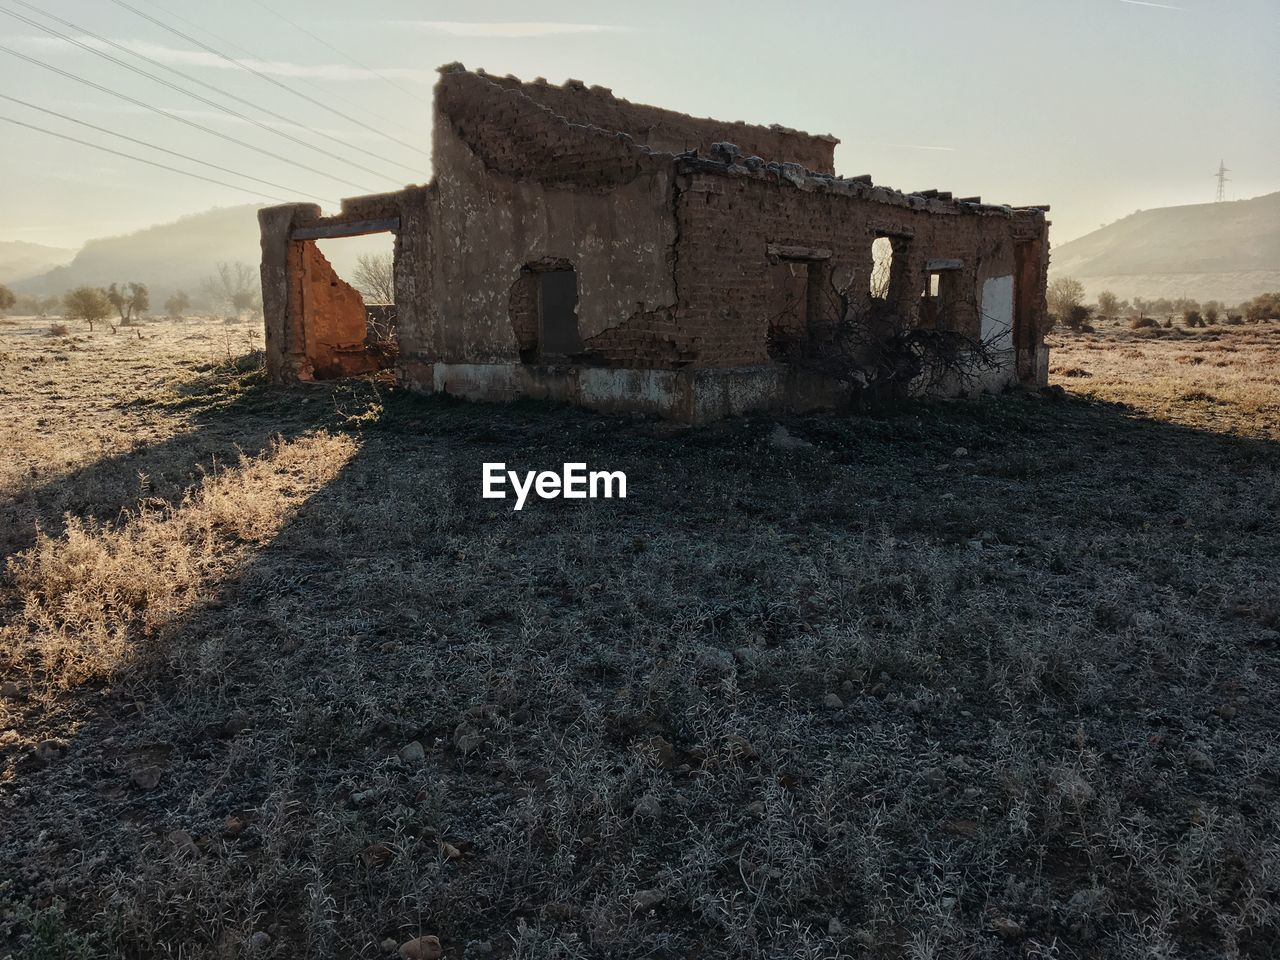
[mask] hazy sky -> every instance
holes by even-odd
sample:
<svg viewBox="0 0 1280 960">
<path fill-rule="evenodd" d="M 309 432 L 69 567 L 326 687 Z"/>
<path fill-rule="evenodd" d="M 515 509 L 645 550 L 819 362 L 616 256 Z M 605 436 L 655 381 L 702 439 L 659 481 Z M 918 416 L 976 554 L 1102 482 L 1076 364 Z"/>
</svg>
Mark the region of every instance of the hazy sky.
<svg viewBox="0 0 1280 960">
<path fill-rule="evenodd" d="M 110 54 L 376 172 L 372 173 L 308 149 L 120 67 L 6 15 L 0 15 L 0 43 L 40 61 L 280 155 L 278 161 L 0 52 L 0 93 L 287 188 L 282 191 L 137 145 L 0 98 L 0 114 L 234 184 L 240 188 L 212 185 L 0 121 L 0 238 L 69 246 L 208 208 L 255 200 L 254 188 L 289 199 L 334 198 L 429 180 L 428 141 L 434 67 L 454 60 L 495 73 L 602 84 L 629 99 L 727 120 L 782 124 L 838 136 L 836 171 L 904 189 L 938 188 L 997 202 L 1052 205 L 1053 240 L 1060 243 L 1144 207 L 1212 201 L 1219 158 L 1232 169 L 1228 196 L 1243 198 L 1280 189 L 1280 0 L 896 0 L 577 3 L 241 0 L 197 4 L 175 0 L 125 0 L 129 5 L 231 55 L 251 59 L 256 69 L 398 140 L 398 144 L 235 67 L 110 0 L 34 0 L 33 5 L 75 25 L 57 24 L 12 0 L 0 5 L 95 47 L 105 37 L 252 104 L 237 103 L 114 49 Z M 259 106 L 296 121 L 296 128 L 254 110 Z M 351 60 L 377 68 L 377 77 Z"/>
</svg>

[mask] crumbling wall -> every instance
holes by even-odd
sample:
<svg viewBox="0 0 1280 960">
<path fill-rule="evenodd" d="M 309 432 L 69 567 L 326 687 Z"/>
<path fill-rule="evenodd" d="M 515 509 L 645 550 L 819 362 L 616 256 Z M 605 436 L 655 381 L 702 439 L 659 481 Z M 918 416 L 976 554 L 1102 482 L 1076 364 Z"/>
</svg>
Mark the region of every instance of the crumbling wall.
<svg viewBox="0 0 1280 960">
<path fill-rule="evenodd" d="M 715 142 L 730 142 L 739 146 L 747 156 L 756 155 L 766 159 L 795 162 L 815 171 L 829 173 L 834 172 L 834 149 L 839 140 L 829 135 L 813 135 L 778 125 L 764 126 L 694 117 L 676 111 L 635 103 L 615 97 L 609 89 L 571 80 L 558 87 L 541 80 L 527 83 L 513 77 L 485 77 L 502 88 L 519 92 L 572 122 L 625 133 L 638 142 L 658 151 L 676 154 L 696 149 L 706 156 Z"/>
<path fill-rule="evenodd" d="M 515 89 L 502 87 L 484 77 L 466 72 L 444 70 L 436 87 L 435 130 L 446 126 L 491 172 L 518 179 L 537 179 L 540 183 L 599 189 L 628 183 L 653 166 L 652 152 L 615 130 L 570 121 Z M 448 143 L 433 142 L 433 163 L 438 179 L 446 170 Z"/>
<path fill-rule="evenodd" d="M 767 363 L 770 327 L 788 326 L 796 333 L 800 278 L 779 273 L 779 265 L 803 264 L 814 273 L 817 300 L 805 300 L 806 322 L 820 336 L 833 327 L 846 303 L 857 314 L 871 314 L 872 245 L 877 236 L 893 237 L 895 271 L 901 278 L 893 295 L 906 326 L 920 322 L 920 302 L 931 267 L 958 267 L 952 284 L 956 292 L 949 319 L 952 328 L 977 338 L 992 333 L 992 316 L 1007 323 L 1013 309 L 1015 213 L 1005 208 L 980 208 L 911 196 L 865 184 L 749 170 L 706 163 L 685 164 L 675 183 L 680 240 L 676 261 L 676 282 L 681 298 L 674 322 L 693 340 L 698 366 L 736 367 Z"/>
<path fill-rule="evenodd" d="M 268 374 L 273 383 L 358 374 L 387 367 L 396 353 L 393 346 L 368 335 L 367 315 L 358 293 L 336 275 L 307 232 L 334 230 L 333 236 L 351 236 L 387 230 L 395 232 L 396 335 L 400 347 L 421 343 L 430 293 L 428 270 L 428 187 L 411 186 L 399 191 L 347 198 L 337 213 L 325 217 L 316 204 L 289 204 L 261 209 L 258 214 L 261 233 L 263 306 Z"/>
<path fill-rule="evenodd" d="M 520 363 L 532 317 L 528 291 L 513 290 L 525 265 L 564 260 L 577 272 L 579 334 L 590 350 L 596 338 L 636 317 L 673 309 L 676 302 L 672 265 L 676 226 L 672 210 L 672 159 L 654 154 L 611 132 L 573 125 L 518 93 L 471 74 L 445 72 L 438 85 L 433 151 L 436 176 L 430 196 L 428 263 L 430 315 L 419 326 L 425 338 L 403 353 L 409 382 L 426 383 L 426 365 L 436 361 L 476 364 Z"/>
<path fill-rule="evenodd" d="M 327 219 L 309 204 L 262 211 L 264 304 L 268 304 L 268 363 L 277 378 L 316 376 L 317 369 L 350 371 L 355 361 L 352 299 L 325 263 L 303 245 L 294 254 L 290 234 L 306 224 L 397 222 L 396 275 L 402 381 L 411 386 L 495 399 L 523 394 L 557 397 L 607 409 L 651 409 L 696 420 L 784 403 L 808 406 L 831 403 L 831 385 L 784 363 L 770 342 L 803 340 L 816 351 L 829 344 L 843 310 L 868 311 L 873 241 L 886 235 L 894 241 L 890 299 L 906 324 L 917 323 L 930 269 L 944 270 L 953 301 L 945 323 L 970 335 L 1000 338 L 1011 323 L 1008 350 L 1024 378 L 1042 378 L 1047 354 L 1043 342 L 1047 233 L 1043 211 L 991 206 L 933 191 L 910 195 L 830 175 L 834 139 L 787 130 L 698 119 L 613 98 L 609 91 L 572 82 L 561 87 L 474 75 L 455 65 L 441 69 L 434 120 L 434 180 L 430 186 L 344 201 L 341 213 Z M 577 331 L 546 358 L 540 353 L 537 270 L 549 263 L 574 271 Z M 324 319 L 308 329 L 307 297 Z M 556 311 L 558 332 L 568 320 L 562 303 Z M 692 147 L 703 156 L 674 156 Z"/>
<path fill-rule="evenodd" d="M 313 372 L 306 355 L 301 311 L 291 304 L 299 293 L 296 256 L 291 264 L 291 234 L 296 224 L 320 218 L 320 206 L 313 204 L 288 204 L 258 210 L 262 256 L 261 264 L 262 304 L 264 318 L 266 366 L 269 379 L 277 383 L 312 379 Z"/>
<path fill-rule="evenodd" d="M 1018 214 L 1014 224 L 1015 261 L 1014 298 L 1014 344 L 1017 354 L 1018 376 L 1024 382 L 1046 385 L 1048 373 L 1048 350 L 1043 339 L 1054 323 L 1047 308 L 1047 291 L 1049 260 L 1048 225 L 1043 216 L 1035 216 L 1031 210 Z"/>
<path fill-rule="evenodd" d="M 289 268 L 292 281 L 297 287 L 298 295 L 293 298 L 290 309 L 297 314 L 296 322 L 302 327 L 305 353 L 314 379 L 328 379 L 371 372 L 381 367 L 380 358 L 368 349 L 366 310 L 361 295 L 337 275 L 314 241 L 292 241 L 289 253 Z"/>
</svg>

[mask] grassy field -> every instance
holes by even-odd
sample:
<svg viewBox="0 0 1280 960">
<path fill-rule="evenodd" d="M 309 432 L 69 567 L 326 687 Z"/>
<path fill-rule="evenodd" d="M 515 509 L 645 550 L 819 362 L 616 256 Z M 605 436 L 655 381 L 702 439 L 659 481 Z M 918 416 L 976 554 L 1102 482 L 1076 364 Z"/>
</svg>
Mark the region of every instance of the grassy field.
<svg viewBox="0 0 1280 960">
<path fill-rule="evenodd" d="M 852 415 L 787 418 L 792 444 L 771 443 L 774 422 L 749 417 L 695 430 L 536 405 L 469 406 L 364 382 L 268 389 L 248 326 L 189 321 L 55 338 L 36 320 L 0 320 L 0 788 L 0 957 L 433 957 L 464 958 L 1265 958 L 1280 952 L 1280 530 L 1280 332 L 1272 325 L 1059 335 L 1050 390 Z M 542 470 L 572 459 L 628 474 L 627 500 L 510 502 L 480 499 L 481 463 Z"/>
</svg>

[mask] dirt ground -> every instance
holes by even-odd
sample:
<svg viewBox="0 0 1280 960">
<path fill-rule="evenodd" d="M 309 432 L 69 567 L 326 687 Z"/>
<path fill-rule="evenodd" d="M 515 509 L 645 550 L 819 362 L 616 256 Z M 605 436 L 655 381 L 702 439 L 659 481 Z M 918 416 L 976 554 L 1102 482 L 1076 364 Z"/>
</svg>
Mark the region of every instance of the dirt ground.
<svg viewBox="0 0 1280 960">
<path fill-rule="evenodd" d="M 749 417 L 694 430 L 535 404 L 473 407 L 361 381 L 277 391 L 265 386 L 250 327 L 193 320 L 51 337 L 44 321 L 0 318 L 0 698 L 0 957 L 425 957 L 474 958 L 1260 958 L 1280 955 L 1280 536 L 1280 331 L 1273 325 L 1058 335 L 1050 389 L 857 414 L 787 418 L 790 443 L 771 441 L 775 422 Z M 521 512 L 479 495 L 482 462 L 542 470 L 570 460 L 627 473 L 628 499 L 532 501 Z"/>
</svg>

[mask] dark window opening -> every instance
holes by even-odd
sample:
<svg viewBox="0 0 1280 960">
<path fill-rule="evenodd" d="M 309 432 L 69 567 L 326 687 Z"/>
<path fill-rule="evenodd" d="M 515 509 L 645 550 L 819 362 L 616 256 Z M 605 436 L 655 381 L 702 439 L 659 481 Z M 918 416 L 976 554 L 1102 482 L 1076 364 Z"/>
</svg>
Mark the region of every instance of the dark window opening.
<svg viewBox="0 0 1280 960">
<path fill-rule="evenodd" d="M 817 339 L 821 336 L 825 314 L 823 307 L 823 284 L 827 273 L 825 260 L 780 259 L 770 265 L 771 308 L 767 334 L 769 355 L 772 359 L 785 360 L 805 351 Z"/>
<path fill-rule="evenodd" d="M 956 265 L 929 269 L 926 275 L 926 281 L 920 304 L 920 326 L 927 329 L 950 330 L 956 327 L 956 312 L 961 274 L 960 265 Z"/>
<path fill-rule="evenodd" d="M 576 270 L 571 269 L 557 269 L 537 273 L 538 295 L 539 345 L 543 356 L 570 356 L 582 352 L 583 344 L 579 333 L 577 311 L 578 295 Z"/>
<path fill-rule="evenodd" d="M 555 359 L 579 355 L 586 349 L 579 332 L 577 310 L 578 301 L 577 274 L 570 262 L 562 258 L 547 258 L 524 266 L 509 292 L 509 317 L 521 362 L 534 363 L 543 357 Z"/>
</svg>

